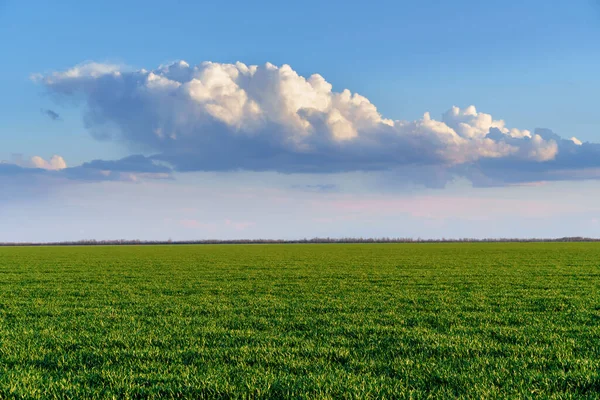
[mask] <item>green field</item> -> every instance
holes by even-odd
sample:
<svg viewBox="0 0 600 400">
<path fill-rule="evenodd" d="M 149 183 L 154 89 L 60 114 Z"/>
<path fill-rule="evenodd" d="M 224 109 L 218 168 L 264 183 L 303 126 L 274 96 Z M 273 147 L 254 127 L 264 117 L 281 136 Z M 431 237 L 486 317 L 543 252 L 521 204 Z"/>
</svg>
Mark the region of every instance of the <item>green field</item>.
<svg viewBox="0 0 600 400">
<path fill-rule="evenodd" d="M 532 398 L 599 398 L 600 388 L 600 243 L 470 244 L 353 244 L 46 247 L 0 248 L 0 398 L 136 398 L 157 397 L 214 398 Z"/>
</svg>

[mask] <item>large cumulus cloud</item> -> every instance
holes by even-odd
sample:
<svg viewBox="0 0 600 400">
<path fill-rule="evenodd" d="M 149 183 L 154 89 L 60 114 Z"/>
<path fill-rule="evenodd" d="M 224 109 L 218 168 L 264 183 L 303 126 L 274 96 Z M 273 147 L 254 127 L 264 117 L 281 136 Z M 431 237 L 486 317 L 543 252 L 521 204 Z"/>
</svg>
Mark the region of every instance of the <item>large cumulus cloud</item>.
<svg viewBox="0 0 600 400">
<path fill-rule="evenodd" d="M 292 172 L 329 172 L 409 169 L 439 169 L 444 177 L 457 173 L 482 184 L 507 183 L 545 179 L 576 179 L 581 176 L 581 170 L 599 167 L 600 145 L 581 142 L 575 138 L 566 140 L 548 131 L 530 131 L 510 127 L 502 120 L 477 110 L 474 106 L 463 108 L 453 107 L 437 121 L 426 112 L 420 120 L 408 121 L 385 119 L 367 98 L 347 90 L 336 92 L 322 76 L 315 74 L 307 78 L 298 75 L 290 66 L 230 64 L 206 62 L 195 67 L 181 61 L 152 70 L 129 70 L 119 66 L 94 63 L 83 64 L 68 70 L 35 77 L 53 93 L 74 98 L 86 104 L 85 123 L 96 138 L 122 140 L 134 149 L 152 153 L 151 159 L 164 161 L 180 171 L 216 171 L 239 170 Z"/>
</svg>

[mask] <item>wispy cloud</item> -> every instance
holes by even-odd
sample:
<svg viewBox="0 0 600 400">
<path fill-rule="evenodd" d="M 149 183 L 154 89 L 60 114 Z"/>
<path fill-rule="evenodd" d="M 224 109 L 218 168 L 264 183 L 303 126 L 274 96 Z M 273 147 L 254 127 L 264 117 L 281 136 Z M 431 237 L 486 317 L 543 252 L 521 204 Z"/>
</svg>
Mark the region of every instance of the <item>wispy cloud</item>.
<svg viewBox="0 0 600 400">
<path fill-rule="evenodd" d="M 375 197 L 365 196 L 349 198 L 315 199 L 311 201 L 313 208 L 324 211 L 328 211 L 333 215 L 350 217 L 386 215 L 390 216 L 406 214 L 418 218 L 441 220 L 456 218 L 467 220 L 496 220 L 503 217 L 516 216 L 531 218 L 549 218 L 558 215 L 566 215 L 580 213 L 582 210 L 569 204 L 551 199 L 539 199 L 507 198 L 483 196 L 445 195 L 418 195 L 414 196 L 395 197 L 379 196 Z M 600 212 L 600 206 L 592 207 L 587 206 L 586 212 Z"/>
<path fill-rule="evenodd" d="M 195 219 L 182 219 L 178 221 L 180 225 L 186 228 L 212 230 L 216 229 L 217 225 L 218 224 L 212 223 L 205 223 Z"/>
<path fill-rule="evenodd" d="M 308 184 L 306 185 L 293 185 L 292 188 L 295 189 L 314 192 L 331 192 L 336 190 L 338 185 L 334 184 Z"/>
<path fill-rule="evenodd" d="M 255 225 L 255 222 L 245 221 L 235 221 L 228 219 L 225 220 L 225 225 L 233 228 L 238 231 L 243 231 L 248 229 Z"/>
<path fill-rule="evenodd" d="M 48 117 L 53 120 L 56 121 L 61 119 L 60 115 L 56 112 L 50 109 L 41 109 L 41 112 Z"/>
<path fill-rule="evenodd" d="M 236 231 L 244 231 L 250 228 L 256 224 L 254 222 L 242 221 L 236 221 L 229 219 L 225 219 L 224 221 L 214 222 L 204 222 L 197 219 L 185 218 L 177 221 L 178 224 L 186 228 L 193 229 L 208 231 L 215 231 L 220 228 L 228 228 L 232 229 Z M 168 221 L 171 222 L 172 218 Z"/>
</svg>

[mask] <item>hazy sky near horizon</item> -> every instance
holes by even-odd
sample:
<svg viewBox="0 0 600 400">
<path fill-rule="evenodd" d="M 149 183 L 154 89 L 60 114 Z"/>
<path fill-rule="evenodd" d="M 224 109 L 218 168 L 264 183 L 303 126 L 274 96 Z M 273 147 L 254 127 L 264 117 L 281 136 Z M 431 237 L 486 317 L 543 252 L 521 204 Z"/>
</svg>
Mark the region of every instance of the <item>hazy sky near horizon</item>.
<svg viewBox="0 0 600 400">
<path fill-rule="evenodd" d="M 594 0 L 549 3 L 537 0 L 492 2 L 470 1 L 413 1 L 193 2 L 124 1 L 85 2 L 70 0 L 57 2 L 0 0 L 0 52 L 6 56 L 0 75 L 0 241 L 44 241 L 90 239 L 197 239 L 339 237 L 513 237 L 600 236 L 600 125 L 597 95 L 600 91 L 600 3 Z"/>
</svg>

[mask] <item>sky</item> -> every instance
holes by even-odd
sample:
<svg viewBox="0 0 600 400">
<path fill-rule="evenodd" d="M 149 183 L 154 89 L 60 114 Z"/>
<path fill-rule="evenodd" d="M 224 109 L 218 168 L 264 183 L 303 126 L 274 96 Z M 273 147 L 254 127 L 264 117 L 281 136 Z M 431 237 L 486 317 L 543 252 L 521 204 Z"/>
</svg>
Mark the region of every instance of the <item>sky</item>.
<svg viewBox="0 0 600 400">
<path fill-rule="evenodd" d="M 0 74 L 0 242 L 100 239 L 190 240 L 197 239 L 352 237 L 472 238 L 600 236 L 600 130 L 597 95 L 600 91 L 600 3 L 594 0 L 549 3 L 536 0 L 491 2 L 471 1 L 396 1 L 210 2 L 108 1 L 103 2 L 0 0 L 0 52 L 5 58 Z"/>
</svg>

